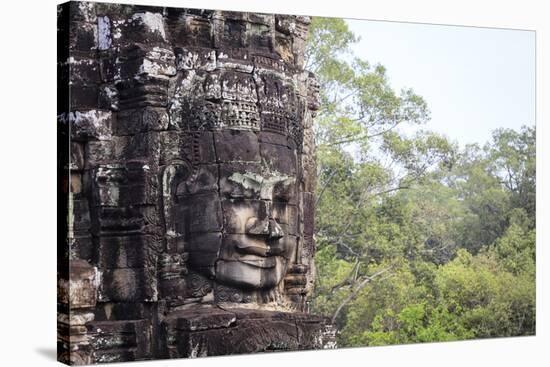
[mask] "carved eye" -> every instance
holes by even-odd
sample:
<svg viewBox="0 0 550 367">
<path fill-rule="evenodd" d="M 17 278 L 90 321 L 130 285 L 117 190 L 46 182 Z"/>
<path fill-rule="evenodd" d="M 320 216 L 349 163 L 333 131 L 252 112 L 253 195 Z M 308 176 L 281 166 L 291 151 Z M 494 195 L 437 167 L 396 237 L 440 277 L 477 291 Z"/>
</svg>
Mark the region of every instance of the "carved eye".
<svg viewBox="0 0 550 367">
<path fill-rule="evenodd" d="M 235 199 L 252 198 L 254 194 L 255 193 L 251 190 L 245 188 L 241 185 L 236 183 L 232 183 L 225 185 L 221 188 L 223 188 L 222 193 L 226 198 Z"/>
<path fill-rule="evenodd" d="M 245 196 L 242 189 L 240 189 L 237 185 L 231 191 L 227 193 L 227 196 L 230 198 L 241 198 L 245 197 Z"/>
</svg>

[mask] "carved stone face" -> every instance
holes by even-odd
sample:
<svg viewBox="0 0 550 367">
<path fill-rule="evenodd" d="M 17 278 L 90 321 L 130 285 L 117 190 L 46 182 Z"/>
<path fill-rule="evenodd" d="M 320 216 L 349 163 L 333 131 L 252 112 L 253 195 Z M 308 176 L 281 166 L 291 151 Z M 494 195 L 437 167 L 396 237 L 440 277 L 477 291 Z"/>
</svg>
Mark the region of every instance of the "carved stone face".
<svg viewBox="0 0 550 367">
<path fill-rule="evenodd" d="M 223 239 L 222 250 L 216 265 L 216 279 L 224 283 L 255 288 L 272 288 L 281 281 L 287 269 L 288 262 L 296 251 L 296 207 L 290 204 L 295 194 L 296 177 L 277 172 L 256 173 L 249 171 L 234 172 L 224 172 L 220 178 L 224 183 L 220 192 L 222 196 L 222 209 L 226 220 L 224 230 L 226 234 Z"/>
<path fill-rule="evenodd" d="M 234 153 L 242 149 L 255 150 L 254 141 L 262 158 L 258 161 L 242 163 L 247 153 L 231 162 L 222 162 L 223 149 L 216 150 L 220 163 L 200 166 L 195 174 L 177 187 L 179 212 L 177 222 L 184 225 L 178 229 L 185 233 L 185 247 L 189 255 L 189 264 L 192 269 L 209 277 L 222 284 L 245 289 L 270 289 L 279 284 L 285 275 L 289 264 L 295 257 L 298 238 L 298 180 L 296 174 L 296 150 L 290 147 L 258 142 L 252 138 L 247 146 L 242 146 L 242 136 L 256 133 L 243 131 L 224 133 L 223 145 L 231 147 Z"/>
<path fill-rule="evenodd" d="M 282 299 L 301 306 L 312 286 L 313 230 L 313 196 L 315 172 L 312 125 L 315 107 L 311 75 L 301 69 L 301 63 L 289 55 L 287 60 L 272 52 L 251 52 L 241 45 L 221 50 L 207 48 L 175 48 L 179 76 L 169 88 L 171 94 L 167 107 L 169 129 L 161 134 L 161 164 L 163 171 L 163 208 L 167 252 L 183 256 L 190 273 L 185 280 L 186 290 L 167 290 L 166 295 L 183 294 L 190 298 L 207 297 L 202 287 L 195 285 L 208 283 L 216 302 L 224 302 L 228 297 L 243 303 L 267 303 Z M 292 31 L 276 28 L 288 34 Z M 174 276 L 167 270 L 167 278 Z"/>
</svg>

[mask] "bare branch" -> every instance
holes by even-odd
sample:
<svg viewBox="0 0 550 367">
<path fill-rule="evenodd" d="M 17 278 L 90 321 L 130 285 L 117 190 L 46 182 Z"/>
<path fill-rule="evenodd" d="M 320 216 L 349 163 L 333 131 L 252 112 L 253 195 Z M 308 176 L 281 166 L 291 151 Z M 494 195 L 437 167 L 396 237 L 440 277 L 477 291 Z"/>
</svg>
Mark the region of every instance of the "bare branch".
<svg viewBox="0 0 550 367">
<path fill-rule="evenodd" d="M 355 299 L 359 292 L 368 284 L 376 278 L 394 268 L 391 266 L 384 269 L 370 276 L 366 276 L 351 292 L 338 307 L 333 315 L 331 319 L 332 324 L 334 324 L 338 316 L 344 307 L 350 302 Z M 390 274 L 388 277 L 392 275 Z M 383 278 L 384 279 L 387 277 Z"/>
<path fill-rule="evenodd" d="M 360 91 L 356 89 L 354 90 L 351 91 L 351 92 L 344 96 L 338 99 L 335 98 L 332 103 L 332 104 L 336 105 L 341 103 L 343 102 L 350 97 L 354 96 L 355 95 Z M 347 83 L 342 86 L 345 88 Z"/>
<path fill-rule="evenodd" d="M 341 139 L 334 142 L 326 143 L 326 145 L 331 146 L 340 145 L 355 142 L 366 139 L 369 139 L 380 136 L 392 130 L 401 124 L 401 122 L 399 122 L 384 130 L 370 135 L 368 134 L 358 135 L 360 136 L 353 135 L 349 135 Z"/>
<path fill-rule="evenodd" d="M 358 268 L 359 266 L 359 259 L 357 258 L 355 263 L 353 267 L 346 278 L 341 282 L 331 287 L 330 292 L 330 294 L 332 294 L 338 289 L 344 286 L 348 286 L 352 285 L 353 280 L 352 277 Z"/>
<path fill-rule="evenodd" d="M 335 172 L 334 170 L 326 181 L 323 187 L 318 195 L 316 199 L 315 206 L 316 208 L 319 203 L 324 193 L 328 187 L 334 177 L 339 171 L 335 170 Z"/>
</svg>

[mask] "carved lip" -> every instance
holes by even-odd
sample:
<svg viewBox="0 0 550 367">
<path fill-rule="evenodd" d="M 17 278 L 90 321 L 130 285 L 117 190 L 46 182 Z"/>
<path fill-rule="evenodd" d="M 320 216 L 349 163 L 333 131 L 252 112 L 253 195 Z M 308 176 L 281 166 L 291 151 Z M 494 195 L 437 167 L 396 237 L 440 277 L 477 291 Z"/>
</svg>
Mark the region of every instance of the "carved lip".
<svg viewBox="0 0 550 367">
<path fill-rule="evenodd" d="M 275 268 L 275 267 L 277 263 L 275 257 L 258 257 L 258 259 L 244 259 L 238 260 L 241 262 L 248 265 L 259 268 L 268 269 Z"/>
<path fill-rule="evenodd" d="M 238 242 L 235 247 L 237 248 L 238 252 L 245 254 L 255 255 L 263 257 L 267 257 L 269 253 L 269 248 L 270 247 L 265 244 L 258 241 L 253 242 L 255 243 L 248 243 Z"/>
<path fill-rule="evenodd" d="M 235 246 L 238 252 L 248 255 L 254 255 L 266 258 L 281 255 L 284 251 L 281 245 L 277 243 L 273 243 L 272 245 L 260 242 L 248 243 L 238 242 Z"/>
</svg>

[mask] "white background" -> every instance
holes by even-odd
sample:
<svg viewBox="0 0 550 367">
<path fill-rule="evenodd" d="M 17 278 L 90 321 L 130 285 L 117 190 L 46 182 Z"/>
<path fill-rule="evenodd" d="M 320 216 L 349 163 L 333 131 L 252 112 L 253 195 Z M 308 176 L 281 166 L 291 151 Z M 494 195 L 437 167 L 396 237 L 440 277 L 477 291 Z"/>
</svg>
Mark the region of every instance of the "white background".
<svg viewBox="0 0 550 367">
<path fill-rule="evenodd" d="M 1 34 L 0 76 L 0 179 L 0 212 L 2 216 L 0 240 L 0 308 L 0 366 L 46 366 L 55 364 L 56 317 L 56 208 L 55 191 L 56 37 L 56 1 L 12 1 L 3 2 L 0 17 Z M 362 18 L 367 19 L 528 29 L 537 31 L 537 161 L 538 165 L 537 220 L 537 337 L 401 346 L 361 348 L 330 351 L 301 352 L 134 363 L 130 366 L 213 366 L 221 364 L 228 366 L 358 365 L 373 366 L 383 365 L 432 366 L 544 366 L 550 362 L 548 265 L 549 261 L 545 241 L 549 235 L 546 226 L 549 222 L 548 179 L 549 150 L 545 145 L 550 143 L 550 129 L 546 126 L 550 112 L 549 72 L 550 62 L 550 11 L 544 7 L 545 1 L 465 0 L 442 1 L 414 0 L 354 1 L 350 0 L 320 1 L 277 0 L 272 2 L 246 0 L 162 0 L 136 1 L 132 3 L 186 7 Z"/>
</svg>

